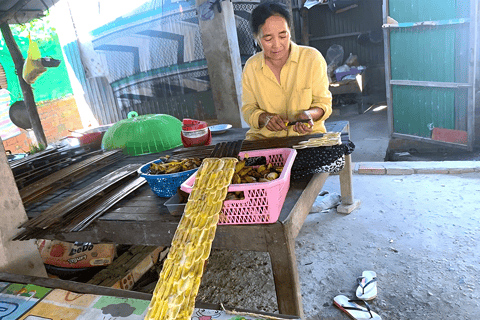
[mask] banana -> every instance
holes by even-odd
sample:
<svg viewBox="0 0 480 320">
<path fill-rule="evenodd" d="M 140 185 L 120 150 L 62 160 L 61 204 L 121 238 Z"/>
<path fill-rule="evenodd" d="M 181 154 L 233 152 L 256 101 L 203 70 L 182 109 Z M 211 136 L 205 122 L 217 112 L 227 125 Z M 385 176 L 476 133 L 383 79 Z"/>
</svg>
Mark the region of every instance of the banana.
<svg viewBox="0 0 480 320">
<path fill-rule="evenodd" d="M 263 171 L 267 170 L 267 166 L 265 165 L 261 165 L 257 168 L 257 172 L 260 173 L 264 172 Z"/>
<path fill-rule="evenodd" d="M 253 168 L 251 167 L 247 167 L 249 166 L 245 167 L 238 172 L 238 175 L 241 177 L 243 177 L 247 175 Z"/>
<path fill-rule="evenodd" d="M 232 183 L 235 184 L 237 184 L 241 183 L 241 178 L 236 172 L 233 177 Z"/>
<path fill-rule="evenodd" d="M 238 162 L 235 168 L 235 173 L 237 173 L 245 167 L 245 161 L 241 161 L 239 162 Z"/>
<path fill-rule="evenodd" d="M 266 179 L 272 181 L 270 180 L 274 180 L 277 179 L 279 175 L 278 174 L 277 172 L 270 172 L 266 177 Z"/>
<path fill-rule="evenodd" d="M 178 172 L 182 169 L 182 167 L 180 163 L 176 163 L 176 164 L 169 166 L 169 167 L 165 172 L 165 174 L 177 173 Z"/>
</svg>

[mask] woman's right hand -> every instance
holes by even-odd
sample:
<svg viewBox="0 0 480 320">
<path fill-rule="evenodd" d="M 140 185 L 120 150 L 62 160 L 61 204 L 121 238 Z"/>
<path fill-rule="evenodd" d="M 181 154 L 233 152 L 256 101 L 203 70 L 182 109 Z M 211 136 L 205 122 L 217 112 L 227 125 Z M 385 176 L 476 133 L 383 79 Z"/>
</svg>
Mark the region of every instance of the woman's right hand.
<svg viewBox="0 0 480 320">
<path fill-rule="evenodd" d="M 266 128 L 271 131 L 278 132 L 276 131 L 288 130 L 286 126 L 286 123 L 288 123 L 288 119 L 284 116 L 282 115 L 266 113 L 262 113 L 259 118 L 259 123 L 261 126 Z"/>
</svg>

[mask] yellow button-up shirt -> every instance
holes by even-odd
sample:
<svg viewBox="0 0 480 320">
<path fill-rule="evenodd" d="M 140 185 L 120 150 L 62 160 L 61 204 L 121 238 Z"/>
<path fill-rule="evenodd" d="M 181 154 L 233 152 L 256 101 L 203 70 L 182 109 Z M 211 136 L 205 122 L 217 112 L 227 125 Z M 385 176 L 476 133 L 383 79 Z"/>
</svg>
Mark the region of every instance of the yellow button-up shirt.
<svg viewBox="0 0 480 320">
<path fill-rule="evenodd" d="M 318 107 L 324 110 L 324 114 L 320 120 L 314 122 L 313 133 L 326 132 L 324 120 L 328 118 L 332 111 L 332 98 L 329 88 L 326 62 L 321 53 L 315 48 L 297 45 L 291 41 L 290 55 L 286 63 L 282 68 L 279 83 L 270 68 L 266 65 L 263 52 L 257 53 L 248 60 L 243 70 L 242 83 L 243 88 L 242 99 L 242 115 L 251 128 L 246 135 L 247 140 L 261 139 L 275 137 L 297 136 L 301 134 L 294 131 L 291 125 L 287 131 L 273 132 L 264 127 L 260 128 L 258 124 L 258 117 L 264 112 L 286 115 L 289 120 L 295 120 L 298 114 L 312 107 Z"/>
</svg>

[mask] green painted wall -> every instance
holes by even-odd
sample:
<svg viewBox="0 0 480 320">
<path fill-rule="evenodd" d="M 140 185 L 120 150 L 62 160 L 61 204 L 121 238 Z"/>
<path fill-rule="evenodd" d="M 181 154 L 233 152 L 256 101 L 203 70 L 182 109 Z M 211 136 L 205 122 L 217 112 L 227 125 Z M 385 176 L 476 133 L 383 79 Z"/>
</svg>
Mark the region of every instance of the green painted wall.
<svg viewBox="0 0 480 320">
<path fill-rule="evenodd" d="M 57 35 L 53 34 L 51 40 L 36 40 L 43 57 L 51 57 L 57 59 L 62 60 L 61 64 L 56 68 L 47 68 L 46 72 L 40 76 L 32 86 L 36 102 L 58 99 L 73 94 L 66 67 Z M 15 71 L 14 64 L 4 40 L 0 32 L 0 61 L 6 73 L 8 84 L 8 89 L 11 94 L 12 103 L 18 100 L 23 100 L 23 96 L 21 90 L 18 78 Z M 24 57 L 27 58 L 28 44 L 28 38 L 20 37 L 14 37 Z"/>
<path fill-rule="evenodd" d="M 390 35 L 391 64 L 392 80 L 430 81 L 437 82 L 467 82 L 468 76 L 468 24 L 464 25 L 451 25 L 435 27 L 403 28 L 391 30 Z M 433 88 L 393 85 L 392 93 L 394 132 L 431 138 L 430 126 L 442 128 L 466 130 L 466 93 L 446 88 Z M 389 0 L 389 15 L 400 23 L 442 20 L 470 17 L 469 8 L 469 0 Z"/>
</svg>

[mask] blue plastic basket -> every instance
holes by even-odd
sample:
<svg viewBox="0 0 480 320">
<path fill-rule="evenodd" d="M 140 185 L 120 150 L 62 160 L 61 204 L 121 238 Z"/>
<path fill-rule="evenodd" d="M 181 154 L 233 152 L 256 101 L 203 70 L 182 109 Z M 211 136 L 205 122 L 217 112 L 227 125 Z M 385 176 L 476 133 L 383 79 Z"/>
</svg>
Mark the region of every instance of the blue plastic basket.
<svg viewBox="0 0 480 320">
<path fill-rule="evenodd" d="M 193 174 L 198 170 L 198 168 L 186 171 L 176 173 L 168 174 L 163 174 L 155 175 L 147 174 L 149 168 L 152 163 L 161 163 L 163 160 L 156 160 L 143 165 L 138 171 L 141 177 L 145 178 L 152 190 L 157 196 L 164 197 L 170 197 L 174 196 L 177 192 L 178 187 L 185 181 Z"/>
</svg>

